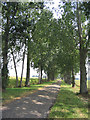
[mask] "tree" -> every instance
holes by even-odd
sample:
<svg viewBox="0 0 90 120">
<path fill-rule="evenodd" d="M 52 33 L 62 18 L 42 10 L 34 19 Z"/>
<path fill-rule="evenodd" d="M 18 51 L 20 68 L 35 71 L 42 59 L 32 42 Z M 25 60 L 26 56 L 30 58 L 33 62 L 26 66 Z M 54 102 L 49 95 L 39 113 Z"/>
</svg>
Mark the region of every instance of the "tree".
<svg viewBox="0 0 90 120">
<path fill-rule="evenodd" d="M 3 60 L 2 64 L 3 62 L 2 71 L 2 88 L 5 89 L 7 85 L 8 81 L 8 46 L 9 38 L 10 24 L 9 25 L 10 21 L 10 11 L 11 13 L 10 9 L 11 11 L 10 4 L 6 3 L 4 3 L 4 5 L 2 7 L 2 14 L 3 18 L 7 21 L 6 22 L 3 20 L 4 25 L 3 23 L 2 27 L 3 25 L 2 39 L 2 55 L 3 59 L 2 62 Z M 8 12 L 7 10 L 8 8 Z"/>
<path fill-rule="evenodd" d="M 73 37 L 75 38 L 73 38 L 76 43 L 76 49 L 78 49 L 80 54 L 80 60 L 79 58 L 80 62 L 80 93 L 82 94 L 87 93 L 87 85 L 86 70 L 85 66 L 87 54 L 89 44 L 89 40 L 88 31 L 89 33 L 88 26 L 90 24 L 85 25 L 85 23 L 88 19 L 89 18 L 85 16 L 85 12 L 84 9 L 82 9 L 82 12 L 80 9 L 79 4 L 81 4 L 83 6 L 82 8 L 84 8 L 83 4 L 84 3 L 65 3 L 63 9 L 64 7 L 64 12 L 63 16 L 66 16 L 67 20 L 66 18 L 67 21 L 66 22 L 69 20 L 72 24 L 72 26 L 74 26 L 73 32 L 74 30 L 74 35 L 77 35 Z M 77 5 L 77 9 L 76 7 Z M 71 14 L 71 18 L 70 16 Z M 78 27 L 78 31 L 77 29 Z"/>
<path fill-rule="evenodd" d="M 43 82 L 42 81 L 42 70 L 44 70 L 45 65 L 48 55 L 47 57 L 48 40 L 49 38 L 48 37 L 50 33 L 49 30 L 50 21 L 52 17 L 52 13 L 48 12 L 50 11 L 44 10 L 41 12 L 40 18 L 37 22 L 35 26 L 35 29 L 33 33 L 33 42 L 35 47 L 34 48 L 34 53 L 33 51 L 34 57 L 33 55 L 34 68 L 39 68 L 40 75 L 39 79 L 39 83 Z"/>
<path fill-rule="evenodd" d="M 25 39 L 25 44 L 23 53 L 22 64 L 22 69 L 21 74 L 20 85 L 19 85 L 21 88 L 22 84 L 23 72 L 24 68 L 24 62 L 26 49 L 26 41 Z"/>
<path fill-rule="evenodd" d="M 39 17 L 39 13 L 42 8 L 43 10 L 43 3 L 35 3 L 35 4 L 31 2 L 30 4 L 31 6 L 30 5 L 31 9 L 28 10 L 28 15 L 27 19 L 30 24 L 29 25 L 27 29 L 28 36 L 27 47 L 27 68 L 26 79 L 25 86 L 28 86 L 29 85 L 30 75 L 30 63 L 32 56 L 32 51 L 33 47 L 32 49 L 33 37 L 32 32 L 33 32 L 35 28 L 35 24 L 37 21 Z M 32 14 L 29 14 L 30 13 Z"/>
<path fill-rule="evenodd" d="M 2 8 L 3 18 L 3 39 L 4 37 L 3 44 L 3 61 L 2 74 L 3 84 L 5 87 L 2 88 L 6 88 L 7 84 L 6 86 L 8 75 L 8 72 L 7 74 L 8 69 L 7 67 L 9 58 L 8 56 L 8 52 L 12 54 L 14 63 L 14 67 L 16 72 L 16 86 L 18 86 L 18 78 L 16 66 L 15 56 L 17 56 L 14 54 L 18 53 L 18 50 L 20 50 L 19 55 L 20 53 L 19 59 L 21 59 L 21 55 L 23 57 L 22 66 L 21 78 L 20 85 L 21 87 L 23 72 L 24 64 L 25 52 L 26 48 L 28 50 L 27 53 L 29 52 L 28 57 L 29 59 L 30 53 L 30 48 L 28 46 L 30 46 L 30 42 L 28 41 L 31 41 L 30 34 L 31 34 L 30 32 L 32 29 L 32 23 L 33 19 L 37 19 L 38 17 L 39 9 L 41 9 L 43 8 L 43 4 L 41 3 L 36 3 L 34 4 L 33 2 L 27 3 L 22 3 L 8 2 L 4 2 L 2 3 L 3 9 Z M 26 79 L 29 79 L 30 72 L 28 72 L 26 73 L 28 74 Z M 25 48 L 24 50 L 22 55 L 21 51 L 24 47 L 25 44 Z M 30 61 L 28 58 L 28 63 L 30 64 Z M 29 66 L 28 64 L 27 71 L 28 71 L 28 66 L 30 69 L 30 65 Z M 6 74 L 5 72 L 6 70 Z M 6 79 L 5 77 L 6 75 Z M 35 9 L 32 9 L 33 8 Z M 28 44 L 29 42 L 29 45 Z M 18 48 L 20 49 L 17 49 Z"/>
<path fill-rule="evenodd" d="M 15 53 L 16 51 L 19 52 L 17 51 L 21 49 L 16 49 L 21 47 L 16 44 L 18 43 L 22 43 L 19 41 L 22 37 L 21 38 L 22 34 L 21 36 L 23 30 L 21 25 L 19 21 L 21 20 L 21 24 L 22 22 L 21 15 L 19 11 L 19 8 L 23 9 L 22 8 L 22 4 L 18 3 L 8 2 L 4 2 L 3 4 L 2 2 L 2 6 L 3 10 L 2 8 L 3 20 L 3 37 L 4 41 L 3 39 L 3 47 L 5 47 L 5 49 L 3 49 L 3 60 L 4 62 L 4 59 L 6 59 L 5 61 L 9 60 L 9 54 L 7 53 L 11 53 L 13 57 L 14 66 L 16 75 L 16 85 L 18 88 L 18 78 L 16 66 L 15 57 Z M 5 72 L 3 72 L 8 70 L 8 67 L 7 69 L 8 61 L 6 66 L 5 63 L 6 64 L 7 63 L 3 62 L 3 65 L 4 66 L 6 67 L 3 67 L 2 69 L 2 78 L 6 75 L 7 75 L 8 77 L 7 73 L 5 74 Z M 3 83 L 7 84 L 4 81 L 4 80 L 7 81 L 8 84 L 7 78 L 5 78 L 1 80 L 3 81 Z M 3 88 L 5 89 L 7 85 Z M 7 19 L 7 24 L 6 21 L 6 17 Z M 6 36 L 6 39 L 4 39 L 5 38 Z M 5 40 L 5 44 L 4 42 Z M 6 54 L 6 58 L 5 56 Z"/>
<path fill-rule="evenodd" d="M 82 25 L 81 12 L 80 11 L 78 1 L 77 3 L 77 23 L 79 36 L 79 40 L 80 48 L 79 46 L 80 58 L 80 93 L 83 94 L 87 93 L 88 92 L 87 89 L 87 84 L 86 69 L 85 65 L 86 61 L 85 63 L 86 59 L 88 50 L 89 38 L 85 37 L 88 36 L 84 34 L 86 33 L 82 30 L 81 23 Z M 87 32 L 88 34 L 88 31 Z"/>
<path fill-rule="evenodd" d="M 59 47 L 58 52 L 59 50 L 57 57 L 57 63 L 60 68 L 61 74 L 63 74 L 64 79 L 66 83 L 70 84 L 72 83 L 73 85 L 72 86 L 76 85 L 74 84 L 75 82 L 74 76 L 77 71 L 78 73 L 78 70 L 77 70 L 79 66 L 78 63 L 79 65 L 78 58 L 80 58 L 76 56 L 78 56 L 78 52 L 76 48 L 76 44 L 74 38 L 75 40 L 74 36 L 75 38 L 74 27 L 72 25 L 73 18 L 74 14 L 72 12 L 71 20 L 68 16 L 68 14 L 69 14 L 70 16 L 71 12 L 69 9 L 69 13 L 67 11 L 67 13 L 63 13 L 62 18 L 58 20 L 58 27 L 59 25 L 58 32 L 59 33 L 58 36 L 59 39 L 58 42 Z M 72 77 L 74 79 L 71 79 L 71 75 Z M 70 7 L 68 8 L 70 9 Z"/>
</svg>

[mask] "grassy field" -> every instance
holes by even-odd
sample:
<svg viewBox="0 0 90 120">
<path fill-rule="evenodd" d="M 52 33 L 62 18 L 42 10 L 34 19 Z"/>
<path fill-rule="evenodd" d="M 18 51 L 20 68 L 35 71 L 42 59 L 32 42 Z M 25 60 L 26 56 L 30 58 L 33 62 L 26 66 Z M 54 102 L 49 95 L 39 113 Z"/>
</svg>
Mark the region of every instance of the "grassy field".
<svg viewBox="0 0 90 120">
<path fill-rule="evenodd" d="M 44 79 L 42 84 L 36 84 L 38 83 L 38 79 L 36 78 L 30 80 L 31 81 L 32 80 L 31 85 L 30 83 L 30 87 L 15 88 L 15 78 L 12 78 L 11 76 L 8 87 L 9 88 L 5 89 L 7 90 L 2 93 L 2 100 L 3 98 L 2 103 L 4 105 L 16 99 L 20 99 L 22 97 L 27 96 L 27 95 L 32 93 L 33 92 L 37 91 L 36 90 L 48 85 L 52 84 L 52 83 L 56 81 L 45 82 L 45 81 Z M 23 85 L 24 87 L 25 78 L 23 78 Z"/>
<path fill-rule="evenodd" d="M 80 85 L 80 80 L 75 80 L 76 85 L 79 87 Z M 90 89 L 90 80 L 87 80 L 87 88 Z"/>
<path fill-rule="evenodd" d="M 9 77 L 9 81 L 8 88 L 15 88 L 16 86 L 16 82 L 15 77 Z M 30 78 L 30 85 L 33 85 L 38 84 L 39 81 L 38 78 Z M 25 86 L 25 79 L 27 78 L 23 78 L 22 81 L 22 86 Z M 20 83 L 20 78 L 18 78 L 19 80 L 19 85 Z M 42 82 L 45 82 L 45 80 L 44 78 Z"/>
<path fill-rule="evenodd" d="M 71 85 L 68 85 L 62 81 L 61 88 L 55 103 L 53 107 L 51 108 L 50 113 L 48 117 L 51 118 L 77 118 L 75 119 L 80 118 L 88 118 L 88 97 L 83 97 L 80 95 L 76 95 L 77 91 L 78 93 L 80 88 L 76 86 L 77 87 L 72 88 Z M 75 81 L 78 82 L 80 81 Z"/>
</svg>

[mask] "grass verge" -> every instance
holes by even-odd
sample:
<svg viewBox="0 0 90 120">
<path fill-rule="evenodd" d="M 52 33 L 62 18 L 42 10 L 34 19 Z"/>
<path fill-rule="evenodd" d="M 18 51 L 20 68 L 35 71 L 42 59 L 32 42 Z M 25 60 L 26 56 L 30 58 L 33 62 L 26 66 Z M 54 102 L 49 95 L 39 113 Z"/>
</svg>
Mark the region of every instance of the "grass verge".
<svg viewBox="0 0 90 120">
<path fill-rule="evenodd" d="M 72 88 L 71 85 L 68 85 L 62 81 L 61 87 L 60 91 L 56 100 L 56 102 L 52 108 L 51 107 L 50 113 L 48 117 L 49 118 L 88 118 L 88 98 L 85 98 L 79 95 L 77 97 L 76 92 L 79 92 L 79 87 L 75 86 L 77 87 Z"/>
</svg>

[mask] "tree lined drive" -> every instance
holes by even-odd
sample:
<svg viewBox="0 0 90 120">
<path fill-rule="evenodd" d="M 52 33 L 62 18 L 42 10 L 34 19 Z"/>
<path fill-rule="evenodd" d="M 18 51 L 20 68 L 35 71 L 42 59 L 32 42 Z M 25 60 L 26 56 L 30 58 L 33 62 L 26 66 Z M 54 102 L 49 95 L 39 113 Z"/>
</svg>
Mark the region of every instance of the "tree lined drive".
<svg viewBox="0 0 90 120">
<path fill-rule="evenodd" d="M 89 20 L 90 14 L 88 5 L 90 5 L 90 2 L 87 2 L 86 4 L 78 2 L 76 3 L 69 2 L 69 3 L 65 2 L 59 3 L 58 9 L 63 12 L 60 13 L 61 17 L 57 19 L 53 17 L 53 10 L 51 10 L 45 7 L 45 3 L 43 2 L 36 2 L 38 3 L 30 2 L 23 3 L 15 2 L 2 2 L 2 13 L 3 23 L 2 28 L 3 26 L 2 33 L 2 69 L 2 88 L 5 89 L 8 87 L 8 63 L 11 61 L 10 57 L 12 54 L 13 58 L 14 65 L 16 76 L 16 87 L 22 87 L 22 80 L 24 69 L 24 64 L 25 56 L 27 59 L 27 64 L 25 87 L 30 87 L 30 66 L 33 66 L 33 68 L 37 68 L 39 72 L 40 76 L 39 77 L 39 84 L 43 83 L 42 82 L 42 74 L 43 70 L 44 72 L 47 76 L 47 81 L 54 80 L 56 79 L 59 74 L 61 78 L 63 78 L 66 83 L 71 84 L 73 88 L 75 85 L 75 76 L 80 70 L 80 94 L 84 94 L 88 92 L 87 87 L 86 65 L 86 60 L 89 48 L 90 37 L 89 32 L 90 34 L 89 24 L 90 26 Z M 22 64 L 21 79 L 19 84 L 18 77 L 17 62 L 20 62 L 18 61 L 22 61 Z"/>
</svg>

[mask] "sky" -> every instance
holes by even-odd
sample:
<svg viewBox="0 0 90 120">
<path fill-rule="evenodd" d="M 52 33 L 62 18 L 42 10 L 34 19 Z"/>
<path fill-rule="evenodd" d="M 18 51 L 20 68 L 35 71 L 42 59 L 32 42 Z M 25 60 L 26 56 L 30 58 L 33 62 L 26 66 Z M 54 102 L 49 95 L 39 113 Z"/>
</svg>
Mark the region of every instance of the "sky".
<svg viewBox="0 0 90 120">
<path fill-rule="evenodd" d="M 13 62 L 11 61 L 9 64 L 9 75 L 15 77 L 15 71 Z M 19 62 L 17 65 L 18 78 L 19 77 L 21 76 L 21 67 L 22 69 L 21 65 L 22 67 L 22 62 Z M 32 77 L 34 75 L 38 75 L 37 71 L 30 67 L 30 76 Z M 23 73 L 23 77 L 26 77 L 26 73 L 27 63 L 26 56 L 25 58 L 24 69 Z"/>
<path fill-rule="evenodd" d="M 59 0 L 50 0 L 53 2 L 46 2 L 49 3 L 45 5 L 50 8 L 50 11 L 51 9 L 53 13 L 54 18 L 60 18 L 61 16 L 60 12 L 58 8 L 58 5 L 62 3 L 58 3 L 61 1 Z M 53 8 L 54 8 L 53 11 L 52 8 Z"/>
</svg>

